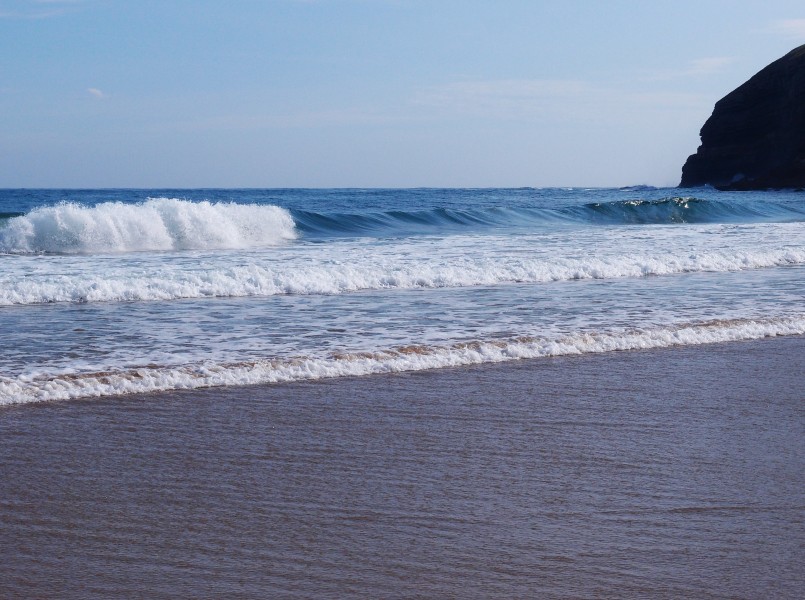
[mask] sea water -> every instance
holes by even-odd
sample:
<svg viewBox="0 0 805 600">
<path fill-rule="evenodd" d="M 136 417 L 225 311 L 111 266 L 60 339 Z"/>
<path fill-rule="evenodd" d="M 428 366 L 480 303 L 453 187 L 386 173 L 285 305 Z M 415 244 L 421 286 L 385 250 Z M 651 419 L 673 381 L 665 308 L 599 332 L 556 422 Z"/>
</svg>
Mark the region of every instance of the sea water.
<svg viewBox="0 0 805 600">
<path fill-rule="evenodd" d="M 166 390 L 291 381 L 428 369 L 549 356 L 693 345 L 805 333 L 805 194 L 796 191 L 727 193 L 709 189 L 663 189 L 642 187 L 611 189 L 214 190 L 0 190 L 0 405 Z"/>
</svg>

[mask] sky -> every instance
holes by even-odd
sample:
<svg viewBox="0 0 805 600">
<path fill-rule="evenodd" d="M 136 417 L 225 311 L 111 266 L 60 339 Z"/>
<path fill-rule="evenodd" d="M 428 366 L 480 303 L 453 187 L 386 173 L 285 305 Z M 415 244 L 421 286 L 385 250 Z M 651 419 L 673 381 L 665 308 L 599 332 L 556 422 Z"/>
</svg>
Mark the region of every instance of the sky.
<svg viewBox="0 0 805 600">
<path fill-rule="evenodd" d="M 505 187 L 677 185 L 684 161 L 699 145 L 698 133 L 715 102 L 771 62 L 805 41 L 805 3 L 795 1 L 633 0 L 0 0 L 0 188 L 198 187 Z"/>
</svg>

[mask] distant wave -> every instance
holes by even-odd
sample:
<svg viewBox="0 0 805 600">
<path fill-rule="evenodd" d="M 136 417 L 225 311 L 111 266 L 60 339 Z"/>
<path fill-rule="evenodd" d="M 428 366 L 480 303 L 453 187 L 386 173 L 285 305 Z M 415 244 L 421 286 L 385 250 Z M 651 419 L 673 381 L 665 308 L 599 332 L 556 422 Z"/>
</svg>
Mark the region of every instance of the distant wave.
<svg viewBox="0 0 805 600">
<path fill-rule="evenodd" d="M 766 202 L 756 202 L 751 204 L 723 201 L 701 199 L 693 197 L 673 197 L 654 200 L 632 200 L 586 204 L 578 217 L 596 222 L 632 224 L 712 223 L 729 222 L 798 221 L 805 219 L 805 213 L 792 207 Z"/>
<path fill-rule="evenodd" d="M 292 217 L 287 210 L 275 206 L 227 203 L 194 202 L 178 199 L 154 198 L 138 204 L 107 202 L 93 206 L 65 203 L 35 209 L 24 215 L 5 213 L 0 216 L 7 219 L 5 226 L 0 227 L 0 252 L 15 254 L 40 253 L 77 254 L 244 248 L 274 245 L 296 236 Z"/>
<path fill-rule="evenodd" d="M 433 369 L 543 357 L 694 345 L 754 339 L 776 336 L 805 334 L 805 316 L 787 318 L 718 320 L 673 326 L 623 330 L 581 332 L 553 337 L 525 337 L 464 342 L 445 346 L 407 346 L 372 352 L 339 353 L 324 357 L 297 357 L 289 359 L 266 359 L 235 363 L 206 363 L 181 366 L 163 366 L 153 365 L 85 373 L 40 373 L 34 376 L 0 377 L 0 406 L 43 401 L 219 386 L 260 384 Z"/>
<path fill-rule="evenodd" d="M 324 214 L 299 210 L 291 211 L 300 232 L 315 236 L 370 235 L 387 235 L 438 231 L 479 227 L 526 227 L 561 223 L 591 225 L 603 225 L 701 223 L 800 221 L 805 219 L 805 212 L 796 208 L 769 202 L 757 202 L 752 204 L 700 199 L 693 197 L 672 197 L 655 200 L 629 200 L 555 208 L 514 208 L 498 207 L 458 210 L 443 208 L 413 211 L 389 211 L 369 213 L 340 213 Z"/>
</svg>

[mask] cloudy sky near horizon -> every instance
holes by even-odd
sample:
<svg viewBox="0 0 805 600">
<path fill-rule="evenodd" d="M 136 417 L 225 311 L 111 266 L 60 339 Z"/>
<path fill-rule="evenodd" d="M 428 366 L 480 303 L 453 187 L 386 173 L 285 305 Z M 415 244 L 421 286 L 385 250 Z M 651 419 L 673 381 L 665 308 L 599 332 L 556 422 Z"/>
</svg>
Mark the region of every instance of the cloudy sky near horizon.
<svg viewBox="0 0 805 600">
<path fill-rule="evenodd" d="M 722 0 L 563 0 L 0 0 L 0 187 L 468 187 L 677 185 L 683 161 L 699 145 L 698 131 L 717 100 L 767 64 L 805 41 L 805 9 L 800 1 L 737 2 Z"/>
</svg>

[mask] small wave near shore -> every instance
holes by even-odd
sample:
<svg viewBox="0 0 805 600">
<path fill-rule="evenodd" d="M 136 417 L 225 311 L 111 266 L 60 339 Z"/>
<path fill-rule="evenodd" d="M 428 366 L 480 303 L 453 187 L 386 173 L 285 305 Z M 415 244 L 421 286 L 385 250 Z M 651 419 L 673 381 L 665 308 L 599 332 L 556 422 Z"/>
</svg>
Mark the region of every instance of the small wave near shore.
<svg viewBox="0 0 805 600">
<path fill-rule="evenodd" d="M 624 330 L 579 332 L 574 334 L 554 337 L 522 337 L 456 343 L 448 346 L 411 345 L 370 352 L 341 352 L 325 357 L 298 357 L 283 359 L 267 359 L 233 363 L 204 363 L 181 366 L 163 367 L 152 365 L 99 372 L 42 373 L 15 377 L 0 377 L 0 406 L 14 404 L 182 389 L 237 385 L 249 385 L 434 369 L 548 357 L 741 341 L 780 336 L 805 334 L 805 316 L 783 318 L 715 320 L 674 326 Z"/>
</svg>

